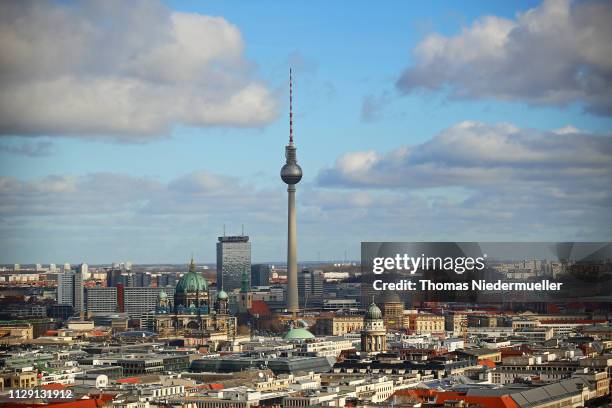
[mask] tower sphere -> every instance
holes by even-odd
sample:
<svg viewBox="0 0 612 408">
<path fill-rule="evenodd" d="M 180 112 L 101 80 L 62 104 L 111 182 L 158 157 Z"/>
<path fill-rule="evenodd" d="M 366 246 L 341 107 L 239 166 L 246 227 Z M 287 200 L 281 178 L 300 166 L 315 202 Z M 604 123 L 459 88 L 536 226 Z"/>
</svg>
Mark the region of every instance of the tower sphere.
<svg viewBox="0 0 612 408">
<path fill-rule="evenodd" d="M 282 168 L 280 174 L 283 181 L 287 184 L 298 184 L 302 177 L 302 170 L 300 166 L 296 163 L 286 163 Z"/>
</svg>

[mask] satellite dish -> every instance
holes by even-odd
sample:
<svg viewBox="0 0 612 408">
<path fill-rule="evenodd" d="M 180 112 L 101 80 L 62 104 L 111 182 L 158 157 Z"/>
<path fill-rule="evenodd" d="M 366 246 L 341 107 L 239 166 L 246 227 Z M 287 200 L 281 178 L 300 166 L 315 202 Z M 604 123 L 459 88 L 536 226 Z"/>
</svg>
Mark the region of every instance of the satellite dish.
<svg viewBox="0 0 612 408">
<path fill-rule="evenodd" d="M 265 375 L 261 372 L 258 373 L 259 378 L 263 378 L 264 376 Z"/>
</svg>

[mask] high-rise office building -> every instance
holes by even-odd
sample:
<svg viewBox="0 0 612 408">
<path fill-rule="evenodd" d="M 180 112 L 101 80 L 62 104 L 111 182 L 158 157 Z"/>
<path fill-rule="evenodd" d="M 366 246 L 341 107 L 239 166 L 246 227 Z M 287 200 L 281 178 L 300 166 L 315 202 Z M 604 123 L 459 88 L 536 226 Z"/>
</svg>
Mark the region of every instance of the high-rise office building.
<svg viewBox="0 0 612 408">
<path fill-rule="evenodd" d="M 58 275 L 57 299 L 57 303 L 61 305 L 72 305 L 75 315 L 80 315 L 84 310 L 84 300 L 83 295 L 84 293 L 82 275 L 77 272 L 65 272 Z"/>
<path fill-rule="evenodd" d="M 122 273 L 121 269 L 111 268 L 113 269 L 107 270 L 107 287 L 116 286 L 119 284 L 123 284 L 126 285 L 122 279 Z"/>
<path fill-rule="evenodd" d="M 63 267 L 63 272 L 71 272 L 71 267 L 70 263 L 65 263 Z"/>
<path fill-rule="evenodd" d="M 169 298 L 173 298 L 174 294 L 175 288 L 171 287 L 162 288 L 144 287 L 125 287 L 123 290 L 123 296 L 124 310 L 131 319 L 141 319 L 146 313 L 155 309 L 159 296 L 159 292 L 163 290 L 167 294 Z"/>
<path fill-rule="evenodd" d="M 217 287 L 226 291 L 230 291 L 241 288 L 243 274 L 246 273 L 250 282 L 251 260 L 251 246 L 248 236 L 242 235 L 238 236 L 226 236 L 218 237 L 217 248 Z M 249 289 L 251 284 L 249 281 Z"/>
<path fill-rule="evenodd" d="M 89 278 L 88 265 L 85 263 L 81 263 L 77 268 L 77 272 L 81 274 L 83 280 L 85 280 Z"/>
<path fill-rule="evenodd" d="M 127 285 L 129 286 L 144 287 L 150 287 L 151 285 L 152 280 L 151 273 L 149 272 L 137 272 L 133 274 L 133 280 L 132 285 Z"/>
<path fill-rule="evenodd" d="M 317 307 L 321 305 L 323 297 L 324 272 L 320 270 L 315 270 L 305 269 L 299 273 L 297 282 L 299 298 L 300 298 L 300 305 L 302 308 L 311 307 Z"/>
<path fill-rule="evenodd" d="M 111 313 L 117 311 L 117 287 L 98 287 L 85 288 L 85 299 L 86 311 L 88 314 L 103 313 Z"/>
<path fill-rule="evenodd" d="M 168 286 L 176 286 L 177 282 L 177 275 L 174 273 L 162 273 L 156 276 L 156 285 L 157 287 Z"/>
<path fill-rule="evenodd" d="M 266 264 L 256 264 L 251 266 L 251 286 L 269 286 L 270 282 L 270 266 Z"/>
</svg>

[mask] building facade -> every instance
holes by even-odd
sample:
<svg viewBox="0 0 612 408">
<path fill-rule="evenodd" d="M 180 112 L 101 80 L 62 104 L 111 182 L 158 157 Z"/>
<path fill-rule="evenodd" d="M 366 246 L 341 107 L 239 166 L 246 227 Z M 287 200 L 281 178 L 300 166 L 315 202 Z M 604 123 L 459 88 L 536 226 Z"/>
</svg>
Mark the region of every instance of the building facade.
<svg viewBox="0 0 612 408">
<path fill-rule="evenodd" d="M 270 266 L 266 264 L 256 264 L 251 266 L 251 286 L 269 286 L 270 282 Z"/>
<path fill-rule="evenodd" d="M 243 273 L 247 273 L 249 277 L 249 288 L 251 285 L 250 279 L 251 265 L 251 244 L 248 236 L 241 235 L 239 236 L 226 236 L 218 237 L 217 248 L 217 287 L 225 290 L 229 292 L 241 288 Z"/>
<path fill-rule="evenodd" d="M 429 313 L 410 313 L 404 316 L 404 326 L 408 328 L 412 333 L 419 334 L 429 333 L 432 334 L 442 334 L 445 330 L 445 317 Z"/>
<path fill-rule="evenodd" d="M 336 336 L 341 336 L 350 333 L 362 332 L 364 325 L 364 319 L 362 315 L 335 315 L 333 316 L 327 316 L 319 318 L 314 328 L 315 333 L 319 335 Z"/>
<path fill-rule="evenodd" d="M 86 311 L 89 315 L 97 313 L 111 313 L 117 311 L 117 287 L 91 287 L 85 289 L 85 299 Z"/>
<path fill-rule="evenodd" d="M 58 275 L 57 300 L 57 305 L 69 305 L 73 307 L 73 313 L 76 315 L 81 315 L 84 311 L 84 293 L 82 275 L 77 272 L 65 272 Z"/>
<path fill-rule="evenodd" d="M 324 273 L 320 270 L 314 270 L 304 269 L 298 275 L 298 293 L 300 301 L 300 308 L 315 307 L 320 307 L 323 299 L 323 293 Z"/>
<path fill-rule="evenodd" d="M 124 312 L 128 315 L 130 319 L 142 319 L 145 314 L 150 311 L 155 309 L 160 292 L 164 291 L 169 296 L 174 296 L 174 288 L 171 287 L 167 288 L 139 287 L 125 287 L 123 290 L 123 298 Z"/>
</svg>

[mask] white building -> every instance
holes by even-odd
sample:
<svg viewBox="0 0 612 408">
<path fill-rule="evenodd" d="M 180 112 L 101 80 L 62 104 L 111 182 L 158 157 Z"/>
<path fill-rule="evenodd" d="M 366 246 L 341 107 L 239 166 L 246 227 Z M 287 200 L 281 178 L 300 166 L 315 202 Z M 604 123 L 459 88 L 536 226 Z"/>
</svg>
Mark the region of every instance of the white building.
<svg viewBox="0 0 612 408">
<path fill-rule="evenodd" d="M 82 277 L 79 273 L 69 272 L 65 272 L 58 275 L 57 300 L 57 304 L 69 305 L 73 306 L 75 315 L 84 312 L 84 294 Z"/>
<path fill-rule="evenodd" d="M 85 289 L 85 298 L 86 310 L 88 314 L 115 312 L 117 311 L 117 287 L 91 287 Z"/>
</svg>

